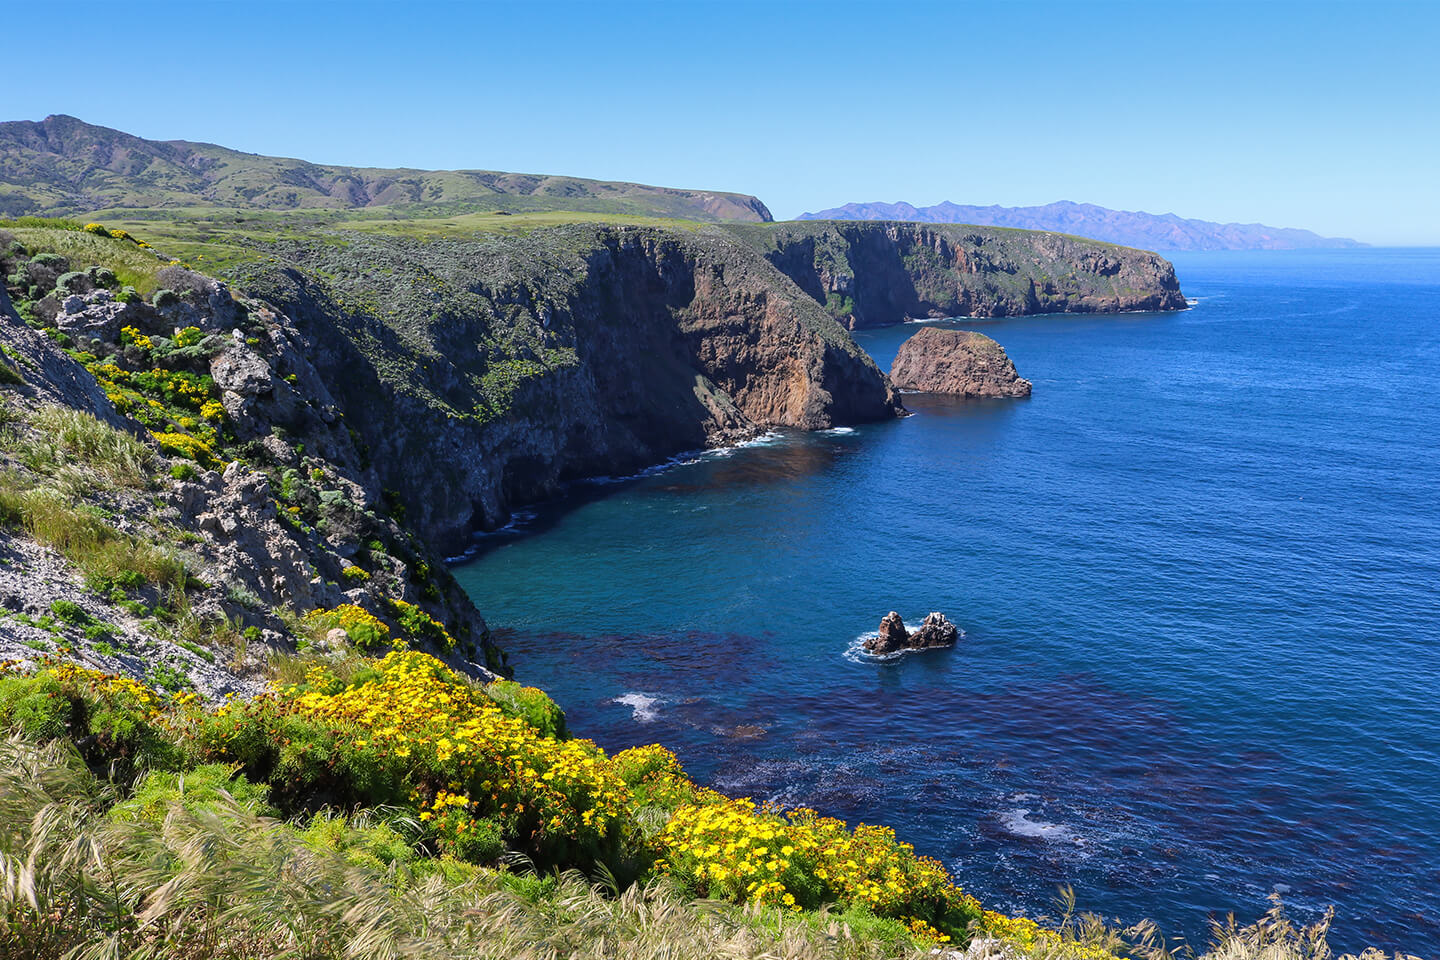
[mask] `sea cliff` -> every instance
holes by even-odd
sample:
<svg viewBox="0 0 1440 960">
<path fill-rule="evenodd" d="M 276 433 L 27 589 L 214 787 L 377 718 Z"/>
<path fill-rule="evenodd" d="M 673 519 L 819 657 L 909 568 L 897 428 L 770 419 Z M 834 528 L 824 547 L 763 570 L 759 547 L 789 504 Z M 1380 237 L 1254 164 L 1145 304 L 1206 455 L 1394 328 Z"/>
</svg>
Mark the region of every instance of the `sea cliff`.
<svg viewBox="0 0 1440 960">
<path fill-rule="evenodd" d="M 888 325 L 910 319 L 963 316 L 994 317 L 1066 312 L 1085 313 L 1183 309 L 1186 305 L 1171 263 L 1155 253 L 1053 233 L 945 224 L 817 221 L 729 225 L 729 229 L 757 250 L 850 329 Z"/>
<path fill-rule="evenodd" d="M 456 550 L 473 530 L 504 524 L 513 506 L 553 495 L 568 482 L 590 475 L 630 473 L 678 453 L 737 440 L 776 426 L 808 430 L 894 417 L 901 408 L 886 377 L 833 319 L 763 258 L 725 234 L 574 225 L 513 237 L 426 240 L 354 235 L 343 243 L 295 241 L 276 247 L 277 261 L 246 264 L 235 281 L 292 317 L 323 380 L 345 411 L 347 423 L 365 443 L 384 487 L 397 492 L 417 530 L 429 541 Z"/>
</svg>

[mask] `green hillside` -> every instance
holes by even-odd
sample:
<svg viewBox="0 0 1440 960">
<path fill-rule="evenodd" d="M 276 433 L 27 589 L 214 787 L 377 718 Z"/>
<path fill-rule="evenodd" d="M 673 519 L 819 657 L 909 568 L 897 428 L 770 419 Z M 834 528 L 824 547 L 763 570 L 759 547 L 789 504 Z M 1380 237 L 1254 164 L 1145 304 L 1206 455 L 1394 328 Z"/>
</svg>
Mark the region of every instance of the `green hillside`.
<svg viewBox="0 0 1440 960">
<path fill-rule="evenodd" d="M 622 182 L 480 170 L 434 171 L 338 166 L 250 154 L 207 143 L 148 140 L 61 114 L 38 121 L 0 122 L 0 216 L 85 214 L 123 210 L 153 210 L 152 219 L 191 216 L 197 207 L 212 211 L 387 211 L 410 218 L 491 211 L 528 212 L 563 210 L 595 214 L 712 220 L 770 221 L 770 213 L 758 199 L 744 194 L 668 188 Z"/>
</svg>

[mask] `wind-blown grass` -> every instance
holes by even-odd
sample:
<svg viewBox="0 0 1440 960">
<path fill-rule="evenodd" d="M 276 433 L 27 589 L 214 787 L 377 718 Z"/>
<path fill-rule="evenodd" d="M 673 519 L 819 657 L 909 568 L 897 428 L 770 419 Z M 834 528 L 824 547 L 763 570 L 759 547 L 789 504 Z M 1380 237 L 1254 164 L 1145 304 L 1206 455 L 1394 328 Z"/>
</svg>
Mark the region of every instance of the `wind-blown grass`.
<svg viewBox="0 0 1440 960">
<path fill-rule="evenodd" d="M 151 449 L 131 435 L 108 425 L 87 413 L 63 406 L 45 406 L 30 415 L 30 422 L 34 429 L 17 451 L 30 469 L 54 476 L 67 469 L 87 472 L 116 485 L 144 490 L 153 483 L 155 455 Z"/>
<path fill-rule="evenodd" d="M 312 960 L 386 960 L 403 957 L 442 957 L 469 960 L 593 957 L 686 960 L 705 958 L 845 958 L 918 957 L 921 952 L 906 944 L 863 934 L 834 919 L 815 923 L 766 910 L 687 901 L 662 879 L 618 893 L 572 872 L 547 880 L 461 864 L 398 858 L 388 864 L 365 862 L 332 845 L 313 843 L 314 834 L 256 813 L 258 807 L 208 785 L 205 804 L 186 804 L 176 787 L 160 821 L 112 805 L 117 793 L 94 779 L 67 742 L 35 744 L 14 738 L 0 742 L 0 954 L 11 960 L 50 960 L 55 957 L 214 960 L 302 957 Z M 355 833 L 366 825 L 346 822 L 342 832 Z"/>
</svg>

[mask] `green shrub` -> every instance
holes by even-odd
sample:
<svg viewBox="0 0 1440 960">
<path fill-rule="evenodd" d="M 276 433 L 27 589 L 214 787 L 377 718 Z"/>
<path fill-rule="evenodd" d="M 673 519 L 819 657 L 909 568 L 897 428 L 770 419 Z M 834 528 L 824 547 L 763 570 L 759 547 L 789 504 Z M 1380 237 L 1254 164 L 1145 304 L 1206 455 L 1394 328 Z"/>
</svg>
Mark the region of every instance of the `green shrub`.
<svg viewBox="0 0 1440 960">
<path fill-rule="evenodd" d="M 47 673 L 35 677 L 16 675 L 0 677 L 0 725 L 20 733 L 29 740 L 44 740 L 60 738 L 68 733 L 75 714 L 73 703 L 65 696 L 60 682 Z"/>
<path fill-rule="evenodd" d="M 198 476 L 198 472 L 192 464 L 188 462 L 179 462 L 172 465 L 170 469 L 170 475 L 173 479 L 181 481 L 192 481 Z"/>
<path fill-rule="evenodd" d="M 93 287 L 93 283 L 88 273 L 81 271 L 72 271 L 64 274 L 56 279 L 55 294 L 62 297 L 72 294 L 82 294 L 87 292 Z"/>
<path fill-rule="evenodd" d="M 168 771 L 152 771 L 139 782 L 130 798 L 115 805 L 107 816 L 113 821 L 146 821 L 159 825 L 172 807 L 178 805 L 191 814 L 216 811 L 225 808 L 227 797 L 242 809 L 261 816 L 278 816 L 278 811 L 268 803 L 269 788 L 262 784 L 255 784 L 236 772 L 234 766 L 222 764 L 203 764 L 182 772 Z"/>
<path fill-rule="evenodd" d="M 313 815 L 299 835 L 307 847 L 314 850 L 338 853 L 351 865 L 371 868 L 382 872 L 396 864 L 413 865 L 419 858 L 415 844 L 389 822 L 370 822 L 371 818 L 365 815 L 348 818 L 326 810 Z"/>
<path fill-rule="evenodd" d="M 89 623 L 91 619 L 90 615 L 75 603 L 62 599 L 52 603 L 50 607 L 51 613 L 58 619 L 72 625 L 81 626 Z"/>
<path fill-rule="evenodd" d="M 340 723 L 326 723 L 294 714 L 276 700 L 259 699 L 243 704 L 236 703 L 219 712 L 202 717 L 191 735 L 197 760 L 237 763 L 250 780 L 271 784 L 274 801 L 288 814 L 326 804 L 400 805 L 408 802 L 407 761 L 360 745 L 367 739 L 362 728 Z"/>
<path fill-rule="evenodd" d="M 25 383 L 23 376 L 13 367 L 4 361 L 0 361 L 0 385 L 21 385 Z"/>
<path fill-rule="evenodd" d="M 35 741 L 69 736 L 91 767 L 122 780 L 129 780 L 139 769 L 174 769 L 183 756 L 163 729 L 151 720 L 159 703 L 154 694 L 129 679 L 109 677 L 67 662 L 29 674 L 0 676 L 0 723 Z"/>
<path fill-rule="evenodd" d="M 168 289 L 160 289 L 155 292 L 152 298 L 152 305 L 158 309 L 164 309 L 178 305 L 180 302 L 179 296 L 173 291 Z"/>
<path fill-rule="evenodd" d="M 568 737 L 564 714 L 559 705 L 540 689 L 526 686 L 514 681 L 502 680 L 490 683 L 485 688 L 485 692 L 501 709 L 506 715 L 523 720 L 544 736 L 559 739 Z"/>
</svg>

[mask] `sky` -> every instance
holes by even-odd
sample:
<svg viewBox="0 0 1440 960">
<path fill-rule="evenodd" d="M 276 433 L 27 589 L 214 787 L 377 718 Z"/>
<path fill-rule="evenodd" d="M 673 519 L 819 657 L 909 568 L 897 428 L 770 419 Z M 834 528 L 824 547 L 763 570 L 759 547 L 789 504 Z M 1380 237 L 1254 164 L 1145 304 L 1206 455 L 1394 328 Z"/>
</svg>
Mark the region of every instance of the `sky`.
<svg viewBox="0 0 1440 960">
<path fill-rule="evenodd" d="M 332 163 L 550 173 L 756 194 L 782 219 L 856 200 L 1026 205 L 1066 200 L 1220 221 L 1259 222 L 1390 245 L 1440 245 L 1440 2 L 951 2 L 947 3 L 695 2 L 487 3 L 139 2 L 125 6 L 53 2 L 6 5 L 0 119 L 36 119 L 59 112 L 149 138 L 209 141 L 242 150 Z"/>
</svg>

